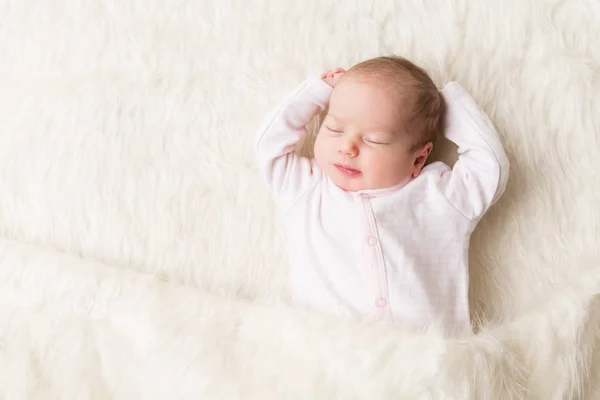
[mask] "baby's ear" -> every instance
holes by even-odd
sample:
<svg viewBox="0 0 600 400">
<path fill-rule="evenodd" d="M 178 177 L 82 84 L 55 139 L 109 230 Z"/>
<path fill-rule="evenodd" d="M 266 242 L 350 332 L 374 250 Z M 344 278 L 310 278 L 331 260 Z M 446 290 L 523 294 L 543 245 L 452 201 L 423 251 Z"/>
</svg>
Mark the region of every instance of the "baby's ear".
<svg viewBox="0 0 600 400">
<path fill-rule="evenodd" d="M 430 142 L 425 143 L 422 148 L 421 151 L 421 155 L 423 155 L 426 160 L 431 153 L 433 148 L 433 142 L 429 141 Z"/>
<path fill-rule="evenodd" d="M 426 142 L 421 148 L 417 150 L 416 157 L 414 163 L 412 176 L 415 178 L 420 174 L 421 170 L 425 165 L 428 158 L 433 148 L 433 142 Z"/>
</svg>

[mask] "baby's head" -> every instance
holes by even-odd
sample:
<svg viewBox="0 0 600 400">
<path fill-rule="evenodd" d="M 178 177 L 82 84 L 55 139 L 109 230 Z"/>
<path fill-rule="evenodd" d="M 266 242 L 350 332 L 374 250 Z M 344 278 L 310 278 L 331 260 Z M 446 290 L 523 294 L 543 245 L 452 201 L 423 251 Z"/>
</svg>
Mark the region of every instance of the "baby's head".
<svg viewBox="0 0 600 400">
<path fill-rule="evenodd" d="M 397 57 L 380 57 L 357 64 L 343 75 L 336 84 L 330 98 L 329 111 L 318 133 L 314 148 L 315 161 L 337 186 L 348 191 L 356 191 L 391 187 L 419 174 L 431 151 L 436 138 L 442 130 L 445 111 L 444 100 L 429 76 L 420 68 L 405 59 Z"/>
</svg>

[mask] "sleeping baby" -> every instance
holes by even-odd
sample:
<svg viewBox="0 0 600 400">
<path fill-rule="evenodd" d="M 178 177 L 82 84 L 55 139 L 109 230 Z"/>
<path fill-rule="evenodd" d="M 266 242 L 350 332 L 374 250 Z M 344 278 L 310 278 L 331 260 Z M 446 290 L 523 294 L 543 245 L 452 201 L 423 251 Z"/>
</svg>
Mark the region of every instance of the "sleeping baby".
<svg viewBox="0 0 600 400">
<path fill-rule="evenodd" d="M 293 303 L 299 306 L 343 316 L 378 319 L 417 328 L 441 327 L 447 336 L 463 336 L 472 333 L 468 297 L 468 253 L 470 236 L 479 220 L 503 193 L 508 177 L 509 164 L 496 131 L 489 119 L 460 84 L 450 82 L 440 92 L 423 69 L 401 57 L 380 57 L 357 64 L 349 70 L 337 69 L 319 76 L 309 77 L 268 114 L 258 130 L 255 147 L 258 166 L 280 212 L 290 248 Z M 441 162 L 425 163 L 440 133 L 458 146 L 459 159 L 452 168 Z M 299 156 L 295 151 L 298 143 L 307 133 L 306 124 L 328 107 L 328 111 L 317 135 L 314 147 L 314 160 Z"/>
</svg>

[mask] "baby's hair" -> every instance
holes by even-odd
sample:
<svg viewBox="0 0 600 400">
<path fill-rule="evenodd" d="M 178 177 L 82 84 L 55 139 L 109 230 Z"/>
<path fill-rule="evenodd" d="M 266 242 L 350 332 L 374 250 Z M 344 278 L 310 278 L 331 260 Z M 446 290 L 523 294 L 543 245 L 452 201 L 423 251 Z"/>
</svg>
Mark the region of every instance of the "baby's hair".
<svg viewBox="0 0 600 400">
<path fill-rule="evenodd" d="M 364 61 L 352 67 L 346 74 L 350 76 L 356 74 L 378 78 L 389 79 L 404 89 L 409 89 L 411 95 L 417 96 L 407 121 L 410 125 L 411 134 L 415 137 L 414 149 L 430 142 L 434 143 L 443 130 L 444 120 L 446 112 L 446 105 L 444 100 L 433 81 L 425 71 L 407 59 L 397 56 L 385 56 Z"/>
</svg>

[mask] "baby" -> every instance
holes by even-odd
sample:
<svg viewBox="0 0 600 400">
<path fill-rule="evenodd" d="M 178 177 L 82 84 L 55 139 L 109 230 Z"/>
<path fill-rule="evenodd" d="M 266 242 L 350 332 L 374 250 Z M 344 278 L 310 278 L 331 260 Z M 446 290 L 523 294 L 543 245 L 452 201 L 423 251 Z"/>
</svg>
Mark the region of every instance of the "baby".
<svg viewBox="0 0 600 400">
<path fill-rule="evenodd" d="M 317 77 L 309 77 L 265 118 L 257 134 L 255 151 L 259 168 L 274 197 L 282 217 L 290 248 L 294 304 L 343 316 L 375 318 L 420 328 L 438 324 L 448 336 L 463 336 L 471 333 L 468 296 L 468 252 L 470 236 L 479 220 L 504 191 L 508 176 L 509 164 L 496 131 L 489 119 L 458 83 L 448 83 L 440 93 L 424 70 L 400 57 L 380 57 L 360 63 L 349 70 L 337 69 Z M 452 169 L 441 161 L 425 165 L 436 138 L 441 132 L 458 146 L 459 159 Z M 318 133 L 314 147 L 314 160 L 295 154 L 297 143 L 307 133 L 306 124 L 328 106 L 329 110 Z"/>
</svg>

